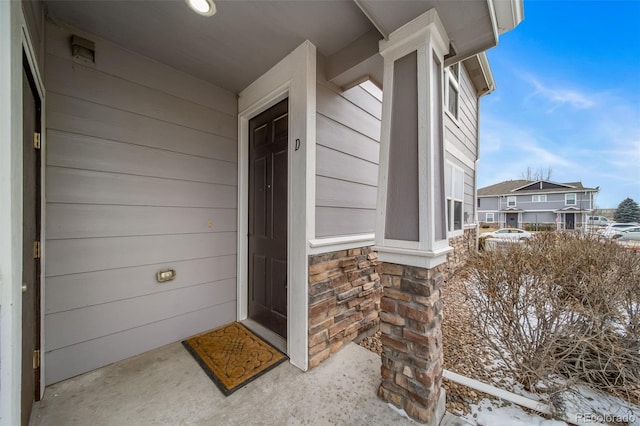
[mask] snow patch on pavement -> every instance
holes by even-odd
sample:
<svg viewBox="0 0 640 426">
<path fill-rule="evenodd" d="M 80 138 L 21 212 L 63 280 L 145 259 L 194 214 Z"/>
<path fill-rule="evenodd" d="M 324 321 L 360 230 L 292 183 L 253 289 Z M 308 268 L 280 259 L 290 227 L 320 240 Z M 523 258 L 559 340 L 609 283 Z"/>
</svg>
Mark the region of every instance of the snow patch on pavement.
<svg viewBox="0 0 640 426">
<path fill-rule="evenodd" d="M 464 416 L 463 419 L 469 422 L 473 425 L 482 426 L 569 426 L 565 422 L 554 420 L 549 420 L 534 414 L 529 414 L 516 405 L 509 405 L 501 406 L 495 401 L 484 398 L 477 404 L 470 404 L 471 413 Z"/>
</svg>

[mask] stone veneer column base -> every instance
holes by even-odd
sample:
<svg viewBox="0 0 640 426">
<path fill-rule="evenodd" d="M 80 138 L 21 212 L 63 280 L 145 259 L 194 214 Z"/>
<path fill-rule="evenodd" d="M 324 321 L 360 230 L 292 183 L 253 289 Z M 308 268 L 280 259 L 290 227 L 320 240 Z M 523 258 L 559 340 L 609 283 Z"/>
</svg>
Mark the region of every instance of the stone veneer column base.
<svg viewBox="0 0 640 426">
<path fill-rule="evenodd" d="M 380 324 L 382 347 L 382 381 L 377 394 L 382 399 L 405 411 L 414 420 L 431 425 L 438 425 L 444 413 L 445 394 L 441 386 L 443 362 L 441 321 L 442 317 L 441 287 L 444 279 L 445 264 L 432 269 L 428 269 L 389 263 L 382 263 L 379 268 L 383 290 L 381 301 Z"/>
</svg>

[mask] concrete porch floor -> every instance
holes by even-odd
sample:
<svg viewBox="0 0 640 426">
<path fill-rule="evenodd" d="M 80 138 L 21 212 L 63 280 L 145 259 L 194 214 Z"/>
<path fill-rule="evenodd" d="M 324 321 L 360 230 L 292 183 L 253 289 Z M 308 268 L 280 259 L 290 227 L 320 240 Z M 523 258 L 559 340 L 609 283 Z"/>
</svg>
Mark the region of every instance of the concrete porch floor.
<svg viewBox="0 0 640 426">
<path fill-rule="evenodd" d="M 416 423 L 401 415 L 375 396 L 380 381 L 380 357 L 352 342 L 315 369 L 305 373 L 286 362 L 227 397 L 224 396 L 180 343 L 175 343 L 47 387 L 42 401 L 35 405 L 30 422 L 31 426 L 60 425 L 298 425 L 346 424 L 351 425 L 407 425 Z M 448 414 L 442 424 L 463 425 L 458 419 Z"/>
</svg>

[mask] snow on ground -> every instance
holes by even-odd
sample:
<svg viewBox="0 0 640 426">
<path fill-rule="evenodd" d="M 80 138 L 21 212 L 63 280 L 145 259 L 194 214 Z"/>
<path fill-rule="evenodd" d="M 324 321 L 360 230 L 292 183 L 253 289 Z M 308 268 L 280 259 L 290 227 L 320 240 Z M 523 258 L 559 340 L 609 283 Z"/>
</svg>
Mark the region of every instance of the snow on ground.
<svg viewBox="0 0 640 426">
<path fill-rule="evenodd" d="M 576 385 L 571 389 L 556 393 L 552 398 L 553 403 L 558 414 L 567 419 L 576 419 L 576 423 L 588 423 L 599 422 L 608 424 L 612 423 L 619 424 L 625 424 L 631 426 L 640 426 L 640 407 L 637 407 L 628 402 L 605 393 L 595 390 L 583 385 Z"/>
<path fill-rule="evenodd" d="M 567 423 L 555 420 L 549 420 L 535 414 L 530 414 L 524 411 L 518 405 L 510 405 L 500 406 L 495 400 L 491 400 L 484 398 L 477 404 L 470 404 L 471 412 L 462 418 L 473 425 L 482 426 L 567 426 Z"/>
</svg>

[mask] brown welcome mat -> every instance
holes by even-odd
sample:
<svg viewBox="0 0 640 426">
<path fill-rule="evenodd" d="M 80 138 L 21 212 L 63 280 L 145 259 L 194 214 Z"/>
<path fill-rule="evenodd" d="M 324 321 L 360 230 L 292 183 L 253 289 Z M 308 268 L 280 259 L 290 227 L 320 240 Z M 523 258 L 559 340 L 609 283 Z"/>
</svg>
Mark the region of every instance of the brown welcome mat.
<svg viewBox="0 0 640 426">
<path fill-rule="evenodd" d="M 182 341 L 183 345 L 192 355 L 225 396 L 229 395 L 278 365 L 287 359 L 285 355 L 237 322 L 227 325 Z"/>
</svg>

